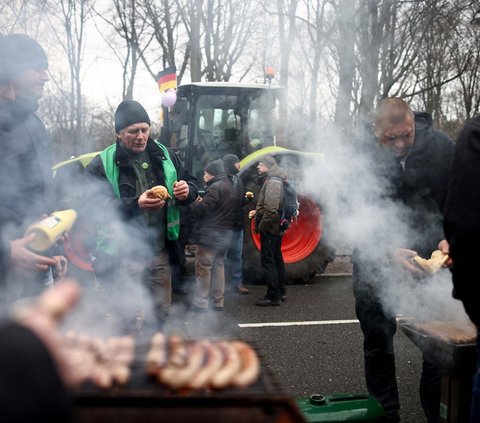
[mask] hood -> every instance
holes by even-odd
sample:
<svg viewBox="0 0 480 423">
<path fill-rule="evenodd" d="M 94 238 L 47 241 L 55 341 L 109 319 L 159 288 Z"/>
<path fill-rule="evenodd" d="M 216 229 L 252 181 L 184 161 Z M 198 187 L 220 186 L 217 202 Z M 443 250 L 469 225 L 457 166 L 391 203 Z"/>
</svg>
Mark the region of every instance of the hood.
<svg viewBox="0 0 480 423">
<path fill-rule="evenodd" d="M 430 137 L 433 130 L 433 120 L 430 114 L 426 112 L 414 112 L 415 122 L 415 140 L 414 144 L 413 149 L 417 150 L 422 148 L 427 142 Z"/>
<path fill-rule="evenodd" d="M 288 175 L 287 171 L 281 167 L 277 164 L 275 164 L 269 169 L 268 173 L 267 173 L 269 177 L 278 177 L 282 179 L 287 179 Z"/>
</svg>

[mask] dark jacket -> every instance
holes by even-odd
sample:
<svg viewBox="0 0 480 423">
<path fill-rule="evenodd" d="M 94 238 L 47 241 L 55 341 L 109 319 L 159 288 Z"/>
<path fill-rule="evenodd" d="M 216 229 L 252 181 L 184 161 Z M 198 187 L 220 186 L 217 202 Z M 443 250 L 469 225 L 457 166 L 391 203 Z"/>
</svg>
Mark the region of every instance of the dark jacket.
<svg viewBox="0 0 480 423">
<path fill-rule="evenodd" d="M 195 240 L 199 244 L 220 249 L 227 248 L 230 244 L 235 215 L 236 196 L 233 186 L 226 175 L 222 174 L 215 177 L 206 184 L 206 189 L 205 194 L 201 201 L 198 201 L 190 205 L 190 209 L 198 219 L 195 228 Z"/>
<path fill-rule="evenodd" d="M 282 203 L 284 190 L 283 186 L 283 182 L 288 176 L 287 172 L 282 168 L 276 164 L 271 167 L 267 174 L 267 176 L 259 194 L 256 209 L 255 219 L 257 233 L 267 232 L 276 235 L 282 235 L 283 233 L 280 227 L 280 223 L 281 217 L 279 211 Z"/>
<path fill-rule="evenodd" d="M 63 423 L 71 421 L 72 413 L 72 402 L 58 372 L 56 364 L 43 342 L 31 331 L 21 326 L 11 323 L 1 323 L 0 328 L 0 341 L 2 345 L 0 352 L 0 422 L 53 422 Z"/>
<path fill-rule="evenodd" d="M 14 101 L 2 102 L 0 116 L 0 142 L 2 146 L 2 153 L 0 157 L 0 177 L 2 182 L 0 188 L 0 196 L 2 200 L 0 206 L 0 218 L 4 225 L 4 235 L 10 239 L 14 239 L 22 237 L 27 227 L 34 221 L 54 210 L 55 204 L 55 199 L 51 166 L 51 141 L 42 122 L 34 113 L 38 107 L 38 103 L 34 100 L 19 98 Z"/>
<path fill-rule="evenodd" d="M 104 167 L 100 155 L 96 156 L 86 168 L 86 179 L 92 183 L 87 185 L 85 196 L 89 200 L 89 205 L 93 210 L 91 214 L 97 218 L 97 223 L 105 223 L 122 220 L 128 223 L 125 227 L 124 240 L 129 244 L 120 246 L 125 255 L 130 255 L 131 251 L 126 251 L 130 247 L 136 255 L 145 256 L 143 252 L 138 250 L 138 242 L 135 246 L 135 240 L 144 243 L 149 253 L 151 241 L 156 235 L 152 234 L 144 215 L 145 211 L 141 210 L 138 205 L 137 184 L 137 177 L 134 169 L 129 163 L 125 152 L 120 146 L 120 142 L 117 138 L 117 147 L 115 155 L 115 162 L 119 168 L 119 186 L 120 198 L 116 197 L 112 186 L 107 180 Z M 163 152 L 153 140 L 149 139 L 147 143 L 146 151 L 150 159 L 152 176 L 155 180 L 155 184 L 165 185 L 162 162 L 166 159 Z M 187 199 L 181 202 L 176 200 L 179 205 L 187 205 L 194 201 L 198 194 L 197 185 L 197 179 L 183 167 L 177 155 L 169 150 L 170 157 L 177 172 L 177 179 L 186 181 L 189 186 L 189 195 Z M 165 226 L 158 229 L 166 232 L 166 219 Z"/>
<path fill-rule="evenodd" d="M 2 280 L 6 284 L 7 272 L 13 271 L 10 267 L 10 241 L 23 237 L 28 226 L 45 214 L 48 214 L 55 209 L 56 199 L 51 167 L 51 141 L 41 120 L 34 114 L 38 107 L 37 100 L 18 98 L 14 101 L 1 100 L 0 105 L 0 140 L 2 151 L 0 158 L 0 223 L 0 241 Z M 31 281 L 37 282 L 45 277 L 45 271 L 31 271 Z M 17 276 L 11 274 L 13 284 Z M 5 291 L 0 288 L 1 294 Z"/>
<path fill-rule="evenodd" d="M 480 239 L 480 116 L 478 116 L 466 123 L 456 143 L 451 175 L 448 186 L 448 193 L 444 213 L 444 226 L 446 238 L 450 245 L 450 255 L 454 264 L 451 270 L 453 278 L 454 291 L 453 296 L 462 301 L 469 317 L 480 328 L 480 296 L 478 244 Z"/>
<path fill-rule="evenodd" d="M 417 251 L 419 255 L 428 258 L 433 251 L 437 249 L 438 242 L 444 239 L 442 213 L 445 202 L 447 185 L 453 154 L 454 145 L 451 139 L 441 131 L 434 129 L 431 117 L 426 113 L 415 113 L 415 141 L 406 158 L 404 170 L 398 158 L 386 148 L 382 147 L 377 139 L 372 135 L 367 142 L 367 152 L 372 159 L 373 170 L 378 181 L 386 184 L 385 201 L 396 203 L 399 211 L 402 207 L 402 218 L 408 229 L 408 245 L 401 246 Z M 390 245 L 379 245 L 380 239 L 376 239 L 373 232 L 371 242 L 378 246 L 380 251 L 391 254 Z M 394 237 L 384 236 L 384 240 L 392 240 Z M 354 261 L 357 261 L 357 253 L 354 253 Z"/>
<path fill-rule="evenodd" d="M 227 175 L 235 190 L 235 209 L 234 226 L 233 224 L 234 229 L 239 230 L 243 229 L 243 218 L 244 214 L 243 212 L 243 208 L 249 201 L 245 196 L 245 190 L 243 182 L 241 178 L 236 174 Z"/>
</svg>

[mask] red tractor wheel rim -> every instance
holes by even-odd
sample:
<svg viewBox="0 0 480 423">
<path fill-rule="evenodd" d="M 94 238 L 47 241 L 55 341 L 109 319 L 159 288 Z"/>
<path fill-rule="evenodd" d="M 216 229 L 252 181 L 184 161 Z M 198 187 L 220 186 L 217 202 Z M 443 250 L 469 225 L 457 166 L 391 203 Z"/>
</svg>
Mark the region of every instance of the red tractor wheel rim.
<svg viewBox="0 0 480 423">
<path fill-rule="evenodd" d="M 93 271 L 91 264 L 90 255 L 84 244 L 85 240 L 84 232 L 82 227 L 79 225 L 73 228 L 68 237 L 65 238 L 63 245 L 66 257 L 70 262 L 78 268 L 84 270 L 89 271 Z"/>
<path fill-rule="evenodd" d="M 305 197 L 299 196 L 300 208 L 300 212 L 296 222 L 293 222 L 288 230 L 283 237 L 281 249 L 284 261 L 287 264 L 299 262 L 307 257 L 313 252 L 320 241 L 322 235 L 323 229 L 322 215 L 319 206 L 311 200 Z M 251 227 L 251 235 L 255 246 L 259 251 L 261 246 L 260 235 L 254 232 L 254 224 L 252 218 Z"/>
</svg>

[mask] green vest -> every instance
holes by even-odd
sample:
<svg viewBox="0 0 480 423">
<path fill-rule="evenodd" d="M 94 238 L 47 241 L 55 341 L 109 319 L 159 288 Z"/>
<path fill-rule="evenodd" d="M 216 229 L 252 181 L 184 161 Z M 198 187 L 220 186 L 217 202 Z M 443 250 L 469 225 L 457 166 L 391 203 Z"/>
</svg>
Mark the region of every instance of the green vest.
<svg viewBox="0 0 480 423">
<path fill-rule="evenodd" d="M 113 144 L 102 151 L 100 155 L 105 171 L 107 179 L 112 186 L 116 197 L 120 199 L 119 182 L 118 184 L 119 173 L 119 169 L 115 162 L 116 144 Z M 169 240 L 177 240 L 179 235 L 180 227 L 180 215 L 178 206 L 174 200 L 169 200 L 171 203 L 167 205 L 167 236 Z M 157 141 L 154 141 L 163 152 L 166 158 L 162 163 L 166 188 L 173 199 L 173 186 L 177 179 L 177 173 L 168 151 L 167 148 Z"/>
</svg>

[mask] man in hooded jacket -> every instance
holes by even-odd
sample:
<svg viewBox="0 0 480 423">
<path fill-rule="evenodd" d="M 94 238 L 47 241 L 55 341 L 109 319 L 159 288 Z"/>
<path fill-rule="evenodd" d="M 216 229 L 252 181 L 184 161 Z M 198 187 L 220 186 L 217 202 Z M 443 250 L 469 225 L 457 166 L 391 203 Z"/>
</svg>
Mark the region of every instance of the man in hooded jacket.
<svg viewBox="0 0 480 423">
<path fill-rule="evenodd" d="M 267 285 L 267 291 L 264 297 L 256 301 L 256 306 L 279 306 L 281 302 L 286 300 L 285 275 L 285 266 L 281 250 L 282 239 L 284 232 L 281 227 L 281 218 L 280 211 L 284 195 L 284 189 L 283 184 L 286 180 L 288 175 L 286 171 L 278 165 L 273 157 L 269 156 L 265 156 L 259 162 L 257 168 L 260 175 L 266 177 L 259 194 L 255 210 L 250 212 L 250 218 L 255 217 L 255 227 L 261 238 L 261 264 L 263 271 L 263 275 Z"/>
<path fill-rule="evenodd" d="M 192 311 L 207 311 L 209 304 L 209 292 L 211 292 L 213 302 L 212 306 L 215 311 L 223 311 L 224 305 L 224 290 L 225 284 L 224 261 L 225 253 L 231 242 L 235 211 L 235 191 L 225 172 L 222 160 L 218 159 L 207 164 L 204 170 L 205 195 L 189 206 L 197 220 L 194 231 L 197 246 L 195 268 L 196 287 Z"/>
</svg>

